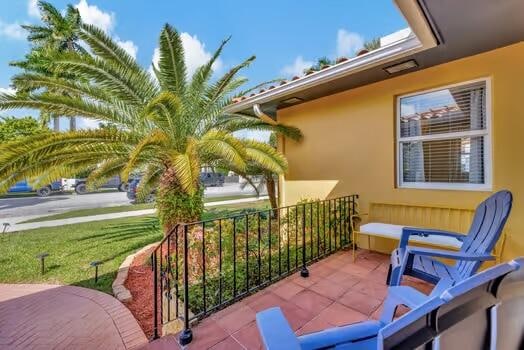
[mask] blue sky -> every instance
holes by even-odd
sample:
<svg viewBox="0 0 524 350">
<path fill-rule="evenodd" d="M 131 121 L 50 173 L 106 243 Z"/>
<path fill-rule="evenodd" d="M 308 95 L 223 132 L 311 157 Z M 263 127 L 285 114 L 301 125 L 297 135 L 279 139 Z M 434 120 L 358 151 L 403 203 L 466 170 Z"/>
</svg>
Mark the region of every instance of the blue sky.
<svg viewBox="0 0 524 350">
<path fill-rule="evenodd" d="M 231 39 L 216 68 L 217 73 L 222 72 L 254 53 L 257 57 L 255 63 L 244 73 L 250 80 L 250 85 L 278 77 L 288 77 L 300 71 L 317 58 L 322 56 L 335 57 L 342 55 L 351 55 L 361 45 L 362 41 L 391 33 L 408 26 L 391 0 L 358 1 L 354 0 L 297 1 L 273 0 L 255 1 L 251 2 L 231 0 L 212 1 L 134 0 L 74 0 L 70 1 L 50 0 L 54 5 L 63 10 L 68 3 L 78 6 L 84 21 L 99 25 L 123 44 L 143 66 L 150 66 L 162 25 L 167 22 L 173 25 L 182 33 L 186 50 L 186 60 L 191 67 L 202 63 L 224 38 L 231 35 Z M 20 59 L 29 49 L 24 32 L 17 27 L 23 23 L 38 23 L 38 12 L 34 6 L 35 0 L 1 0 L 0 8 L 0 89 L 8 88 L 10 77 L 17 71 L 7 65 L 9 61 Z M 13 113 L 0 112 L 4 115 Z"/>
</svg>

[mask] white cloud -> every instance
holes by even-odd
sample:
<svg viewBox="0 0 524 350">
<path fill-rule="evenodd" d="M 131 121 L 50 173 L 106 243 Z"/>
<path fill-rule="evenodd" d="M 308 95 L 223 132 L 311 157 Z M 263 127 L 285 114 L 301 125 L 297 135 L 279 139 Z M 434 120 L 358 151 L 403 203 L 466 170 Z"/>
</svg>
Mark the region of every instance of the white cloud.
<svg viewBox="0 0 524 350">
<path fill-rule="evenodd" d="M 114 13 L 108 13 L 101 10 L 95 5 L 89 5 L 86 0 L 80 0 L 78 4 L 74 6 L 78 9 L 82 19 L 85 23 L 94 25 L 109 33 L 113 29 L 115 22 L 115 17 Z"/>
<path fill-rule="evenodd" d="M 29 0 L 27 5 L 28 15 L 31 17 L 40 18 L 40 12 L 38 6 L 38 0 Z"/>
<path fill-rule="evenodd" d="M 88 24 L 95 25 L 110 35 L 115 27 L 116 17 L 114 13 L 104 12 L 95 5 L 91 5 L 85 0 L 80 0 L 78 4 L 74 6 L 78 9 L 83 21 Z M 138 47 L 132 40 L 122 40 L 117 36 L 115 36 L 115 41 L 127 52 L 134 58 L 136 58 Z"/>
<path fill-rule="evenodd" d="M 293 63 L 284 67 L 281 71 L 282 74 L 290 76 L 298 76 L 302 75 L 304 70 L 310 68 L 313 64 L 313 62 L 304 60 L 302 56 L 298 56 Z"/>
<path fill-rule="evenodd" d="M 192 36 L 188 33 L 184 32 L 180 35 L 184 50 L 184 56 L 188 74 L 189 77 L 195 72 L 197 68 L 208 62 L 211 58 L 211 54 L 205 50 L 205 44 L 200 41 L 199 40 L 196 35 Z M 219 71 L 222 67 L 222 62 L 219 57 L 214 63 L 212 67 L 213 71 Z"/>
<path fill-rule="evenodd" d="M 239 138 L 244 139 L 256 140 L 262 142 L 267 142 L 269 141 L 271 132 L 269 131 L 244 130 L 242 130 L 234 133 L 235 136 Z"/>
<path fill-rule="evenodd" d="M 344 29 L 339 29 L 337 35 L 337 56 L 351 56 L 355 54 L 357 50 L 361 49 L 364 43 L 364 39 L 359 33 L 349 32 Z"/>
<path fill-rule="evenodd" d="M 77 128 L 80 129 L 95 129 L 99 128 L 99 121 L 91 119 L 81 118 L 83 117 L 77 117 Z"/>
<path fill-rule="evenodd" d="M 21 40 L 25 39 L 26 37 L 26 33 L 24 29 L 22 28 L 18 22 L 12 23 L 8 23 L 2 22 L 0 19 L 0 36 L 3 36 L 10 39 Z"/>
<path fill-rule="evenodd" d="M 9 88 L 4 88 L 0 87 L 0 93 L 7 93 L 14 94 L 16 92 L 15 89 L 8 87 Z"/>
<path fill-rule="evenodd" d="M 134 44 L 134 42 L 130 40 L 124 41 L 122 41 L 118 38 L 116 38 L 116 43 L 120 46 L 130 55 L 134 58 L 136 59 L 138 48 L 136 44 Z"/>
<path fill-rule="evenodd" d="M 180 35 L 184 51 L 184 59 L 187 69 L 188 76 L 192 76 L 196 69 L 206 63 L 211 59 L 212 55 L 211 53 L 205 50 L 205 44 L 198 39 L 196 35 L 192 36 L 188 33 L 184 32 L 180 34 Z M 152 60 L 154 66 L 158 68 L 158 64 L 160 57 L 160 52 L 159 48 L 155 48 Z M 213 71 L 218 71 L 223 68 L 223 63 L 219 57 L 212 66 Z M 149 71 L 153 74 L 152 67 Z"/>
</svg>

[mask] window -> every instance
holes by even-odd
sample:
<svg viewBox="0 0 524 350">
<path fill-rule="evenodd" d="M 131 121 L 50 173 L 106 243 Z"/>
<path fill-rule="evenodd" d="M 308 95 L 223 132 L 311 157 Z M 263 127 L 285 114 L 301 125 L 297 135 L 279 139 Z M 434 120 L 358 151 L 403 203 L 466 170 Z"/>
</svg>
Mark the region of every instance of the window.
<svg viewBox="0 0 524 350">
<path fill-rule="evenodd" d="M 489 79 L 480 80 L 399 97 L 397 101 L 397 163 L 399 187 L 415 188 L 489 190 L 491 186 L 491 169 L 489 101 Z"/>
</svg>

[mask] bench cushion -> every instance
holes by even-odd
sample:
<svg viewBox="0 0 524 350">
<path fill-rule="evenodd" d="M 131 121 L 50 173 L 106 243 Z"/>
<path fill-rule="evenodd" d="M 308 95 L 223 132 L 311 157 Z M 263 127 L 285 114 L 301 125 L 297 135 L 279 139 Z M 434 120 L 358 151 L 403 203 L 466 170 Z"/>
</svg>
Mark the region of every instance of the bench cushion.
<svg viewBox="0 0 524 350">
<path fill-rule="evenodd" d="M 365 234 L 373 236 L 379 236 L 393 239 L 400 240 L 404 226 L 400 225 L 372 222 L 360 226 L 359 232 Z M 463 243 L 453 237 L 452 237 L 430 235 L 426 237 L 418 236 L 410 236 L 410 242 L 414 242 L 433 245 L 444 246 L 459 249 Z"/>
</svg>

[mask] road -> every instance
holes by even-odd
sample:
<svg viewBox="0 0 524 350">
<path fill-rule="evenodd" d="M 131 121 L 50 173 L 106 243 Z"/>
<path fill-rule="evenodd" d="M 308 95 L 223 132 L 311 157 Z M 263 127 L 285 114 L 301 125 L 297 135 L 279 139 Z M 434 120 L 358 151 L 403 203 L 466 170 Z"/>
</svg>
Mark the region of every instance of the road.
<svg viewBox="0 0 524 350">
<path fill-rule="evenodd" d="M 13 223 L 41 216 L 59 213 L 73 210 L 126 205 L 131 204 L 125 193 L 119 192 L 102 192 L 82 195 L 70 194 L 56 194 L 45 198 L 37 197 L 8 198 L 0 199 L 0 221 Z M 244 194 L 256 194 L 249 186 L 243 189 L 237 183 L 226 184 L 222 187 L 211 187 L 206 189 L 205 194 L 206 197 L 234 196 Z"/>
</svg>

